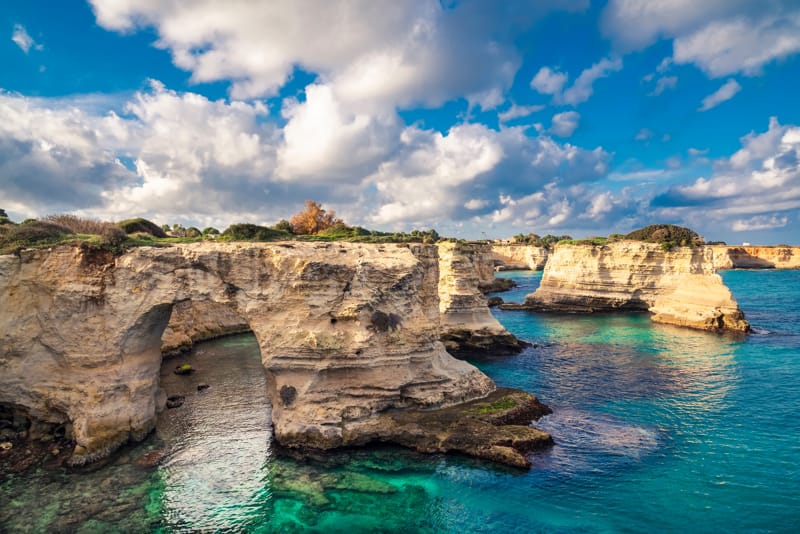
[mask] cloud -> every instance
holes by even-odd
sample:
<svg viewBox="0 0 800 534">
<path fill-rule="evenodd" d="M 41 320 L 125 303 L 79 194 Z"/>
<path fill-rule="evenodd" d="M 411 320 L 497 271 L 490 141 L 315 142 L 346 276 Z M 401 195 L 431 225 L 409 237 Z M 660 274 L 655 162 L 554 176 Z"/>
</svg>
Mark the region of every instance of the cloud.
<svg viewBox="0 0 800 534">
<path fill-rule="evenodd" d="M 19 24 L 15 24 L 14 27 L 11 38 L 13 42 L 17 44 L 24 53 L 28 54 L 31 49 L 38 50 L 43 50 L 43 45 L 35 42 L 35 41 L 28 33 L 25 27 Z"/>
<path fill-rule="evenodd" d="M 491 3 L 467 2 L 445 7 L 433 0 L 325 2 L 309 0 L 275 0 L 268 2 L 188 0 L 146 0 L 131 2 L 90 0 L 99 26 L 124 33 L 152 26 L 158 35 L 156 46 L 170 51 L 174 65 L 192 73 L 192 82 L 231 82 L 230 96 L 238 100 L 273 95 L 285 84 L 297 67 L 320 76 L 319 82 L 333 86 L 340 102 L 359 101 L 366 106 L 438 105 L 448 99 L 463 96 L 487 109 L 504 102 L 502 95 L 509 89 L 521 62 L 513 40 L 535 20 L 554 10 L 578 11 L 587 8 L 586 0 L 548 0 L 534 4 L 520 0 L 509 1 L 501 9 Z"/>
<path fill-rule="evenodd" d="M 700 107 L 698 110 L 702 112 L 707 111 L 732 98 L 741 90 L 741 86 L 734 79 L 730 79 L 722 86 L 718 90 L 704 98 Z"/>
<path fill-rule="evenodd" d="M 617 49 L 623 52 L 644 49 L 662 38 L 673 39 L 673 61 L 677 64 L 693 63 L 713 78 L 739 73 L 758 76 L 766 64 L 800 52 L 800 7 L 795 0 L 771 0 L 767 5 L 749 0 L 708 0 L 701 2 L 690 0 L 639 2 L 628 0 L 610 0 L 601 15 L 601 26 L 604 33 L 612 39 Z"/>
<path fill-rule="evenodd" d="M 378 164 L 395 148 L 401 127 L 396 114 L 392 112 L 365 113 L 350 109 L 337 100 L 332 88 L 328 85 L 312 84 L 305 88 L 306 99 L 302 104 L 293 99 L 285 100 L 282 114 L 288 121 L 283 131 L 283 142 L 278 150 L 277 177 L 290 181 L 303 180 L 318 183 L 347 180 L 355 181 L 375 170 Z"/>
<path fill-rule="evenodd" d="M 539 105 L 534 105 L 524 106 L 513 104 L 506 111 L 498 112 L 498 118 L 501 123 L 506 123 L 516 119 L 527 117 L 539 111 L 543 110 L 545 106 Z"/>
<path fill-rule="evenodd" d="M 773 213 L 800 208 L 800 126 L 783 126 L 773 117 L 766 132 L 748 134 L 741 139 L 742 147 L 729 158 L 716 161 L 714 165 L 715 172 L 710 178 L 700 177 L 690 184 L 673 186 L 652 200 L 651 207 L 664 214 L 689 216 L 690 212 L 733 227 L 735 217 L 741 228 L 746 224 L 742 216 L 756 217 L 768 213 Z M 754 219 L 758 224 L 763 223 L 763 219 Z"/>
<path fill-rule="evenodd" d="M 655 134 L 650 129 L 646 128 L 642 128 L 635 136 L 635 140 L 640 141 L 646 141 L 653 137 Z"/>
<path fill-rule="evenodd" d="M 570 88 L 564 91 L 561 100 L 564 103 L 574 105 L 587 101 L 592 95 L 594 91 L 593 85 L 596 80 L 607 77 L 612 73 L 621 70 L 623 65 L 621 58 L 604 58 L 587 69 L 583 71 Z"/>
<path fill-rule="evenodd" d="M 531 81 L 531 87 L 543 94 L 553 95 L 553 101 L 558 104 L 565 104 L 575 106 L 588 100 L 593 94 L 594 90 L 593 85 L 596 80 L 607 77 L 612 73 L 621 70 L 623 65 L 621 58 L 603 58 L 592 66 L 584 70 L 570 87 L 563 89 L 568 79 L 568 74 L 555 71 L 547 67 L 542 67 Z"/>
<path fill-rule="evenodd" d="M 550 130 L 551 133 L 559 137 L 570 137 L 578 127 L 580 116 L 580 114 L 574 111 L 569 111 L 565 112 L 559 113 L 552 117 L 552 124 Z"/>
<path fill-rule="evenodd" d="M 350 223 L 397 227 L 453 225 L 497 210 L 500 193 L 515 198 L 530 195 L 548 184 L 567 189 L 603 178 L 611 156 L 600 147 L 590 150 L 556 142 L 548 136 L 528 137 L 525 126 L 494 130 L 478 123 L 455 126 L 445 134 L 412 126 L 378 125 L 344 110 L 326 85 L 314 84 L 304 103 L 294 102 L 283 110 L 288 120 L 283 129 L 268 119 L 269 110 L 261 102 L 213 101 L 199 94 L 172 91 L 155 81 L 149 88 L 115 104 L 112 112 L 106 99 L 34 99 L 0 93 L 0 175 L 4 176 L 0 205 L 25 217 L 65 211 L 113 220 L 137 215 L 168 223 L 222 226 L 239 221 L 272 223 L 293 213 L 305 198 L 314 198 L 335 209 Z M 305 129 L 311 115 L 335 122 L 340 138 L 330 139 Z M 306 132 L 310 137 L 309 146 L 301 146 Z"/>
<path fill-rule="evenodd" d="M 530 82 L 530 86 L 541 94 L 556 95 L 560 94 L 568 79 L 568 75 L 545 66 L 541 68 Z"/>
<path fill-rule="evenodd" d="M 648 96 L 656 96 L 660 95 L 667 90 L 671 90 L 675 89 L 678 80 L 677 76 L 665 76 L 657 80 L 656 85 L 654 89 Z"/>
<path fill-rule="evenodd" d="M 725 20 L 712 22 L 699 31 L 677 38 L 674 43 L 674 59 L 677 64 L 694 63 L 712 77 L 719 77 L 741 72 L 746 75 L 760 75 L 764 65 L 772 61 L 784 58 L 800 51 L 800 11 L 782 16 L 765 16 L 759 19 L 743 16 Z"/>
<path fill-rule="evenodd" d="M 762 215 L 764 216 L 755 216 L 748 219 L 739 219 L 735 220 L 732 226 L 732 230 L 739 232 L 742 231 L 747 231 L 764 230 L 785 227 L 788 223 L 789 220 L 787 216 L 778 216 L 774 215 L 770 216 Z"/>
</svg>

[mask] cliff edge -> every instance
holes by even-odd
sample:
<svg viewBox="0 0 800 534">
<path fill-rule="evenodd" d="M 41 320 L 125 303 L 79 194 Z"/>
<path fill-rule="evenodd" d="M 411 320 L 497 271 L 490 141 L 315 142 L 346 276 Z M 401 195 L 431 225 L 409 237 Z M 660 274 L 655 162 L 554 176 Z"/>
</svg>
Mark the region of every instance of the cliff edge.
<svg viewBox="0 0 800 534">
<path fill-rule="evenodd" d="M 460 357 L 491 355 L 516 354 L 529 345 L 518 339 L 504 328 L 491 313 L 481 288 L 491 287 L 494 282 L 494 262 L 488 245 L 453 242 L 443 242 L 438 244 L 439 263 L 439 282 L 438 287 L 442 334 L 441 338 L 450 354 Z"/>
<path fill-rule="evenodd" d="M 125 441 L 142 439 L 153 428 L 157 412 L 166 402 L 159 385 L 162 336 L 174 308 L 188 301 L 227 307 L 234 318 L 241 317 L 258 339 L 268 384 L 275 440 L 287 447 L 331 448 L 374 440 L 390 440 L 398 433 L 382 422 L 385 413 L 407 410 L 430 411 L 482 398 L 496 389 L 493 382 L 472 365 L 449 356 L 440 340 L 438 254 L 434 245 L 372 245 L 345 243 L 200 243 L 165 248 L 139 247 L 118 257 L 70 245 L 0 257 L 0 403 L 42 424 L 58 425 L 75 444 L 70 463 L 80 464 L 105 456 Z"/>
<path fill-rule="evenodd" d="M 618 310 L 649 311 L 653 321 L 707 330 L 747 332 L 749 326 L 731 293 L 715 270 L 713 252 L 707 247 L 678 247 L 670 251 L 664 251 L 660 245 L 635 241 L 619 241 L 603 245 L 575 244 L 558 244 L 548 260 L 539 288 L 527 297 L 523 307 L 530 310 L 573 312 L 597 312 Z"/>
</svg>

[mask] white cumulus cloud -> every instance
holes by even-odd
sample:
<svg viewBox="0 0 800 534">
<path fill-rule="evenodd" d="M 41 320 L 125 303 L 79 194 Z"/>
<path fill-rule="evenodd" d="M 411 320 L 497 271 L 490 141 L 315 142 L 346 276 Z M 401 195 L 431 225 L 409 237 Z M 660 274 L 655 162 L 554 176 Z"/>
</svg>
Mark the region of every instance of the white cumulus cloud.
<svg viewBox="0 0 800 534">
<path fill-rule="evenodd" d="M 541 93 L 553 96 L 553 101 L 558 104 L 576 105 L 587 101 L 594 93 L 594 83 L 599 79 L 607 77 L 612 73 L 622 69 L 623 65 L 621 58 L 604 58 L 583 71 L 569 87 L 565 87 L 569 78 L 567 74 L 552 70 L 548 67 L 542 67 L 531 81 L 531 87 Z"/>
<path fill-rule="evenodd" d="M 565 112 L 559 113 L 552 117 L 552 124 L 550 130 L 551 133 L 559 137 L 570 137 L 577 128 L 579 124 L 580 114 L 574 111 L 569 111 Z"/>
</svg>

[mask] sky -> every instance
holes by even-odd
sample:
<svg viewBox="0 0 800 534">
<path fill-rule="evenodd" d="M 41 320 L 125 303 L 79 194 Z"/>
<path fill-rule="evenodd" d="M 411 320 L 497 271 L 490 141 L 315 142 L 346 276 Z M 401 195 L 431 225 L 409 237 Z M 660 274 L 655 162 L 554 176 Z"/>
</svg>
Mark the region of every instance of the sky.
<svg viewBox="0 0 800 534">
<path fill-rule="evenodd" d="M 270 225 L 300 210 L 305 199 L 315 199 L 350 223 L 384 231 L 436 228 L 443 235 L 471 238 L 502 238 L 521 233 L 597 236 L 662 222 L 689 226 L 709 240 L 800 245 L 800 0 L 339 0 L 89 0 L 2 2 L 0 15 L 0 206 L 15 220 L 64 213 L 115 221 L 140 215 L 161 224 L 226 227 L 236 221 Z"/>
</svg>

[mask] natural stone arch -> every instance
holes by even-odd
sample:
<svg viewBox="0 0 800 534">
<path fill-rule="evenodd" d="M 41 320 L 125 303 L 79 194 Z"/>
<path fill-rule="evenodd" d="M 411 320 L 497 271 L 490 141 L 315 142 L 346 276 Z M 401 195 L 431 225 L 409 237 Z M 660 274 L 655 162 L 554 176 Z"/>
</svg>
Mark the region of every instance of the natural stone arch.
<svg viewBox="0 0 800 534">
<path fill-rule="evenodd" d="M 4 302 L 18 313 L 0 313 L 0 330 L 3 334 L 0 356 L 0 402 L 15 402 L 44 419 L 65 413 L 72 423 L 76 446 L 72 461 L 79 463 L 98 458 L 129 439 L 140 439 L 153 428 L 159 401 L 158 375 L 161 362 L 160 340 L 174 304 L 184 300 L 211 300 L 233 306 L 247 320 L 259 343 L 271 397 L 276 440 L 288 446 L 307 445 L 324 448 L 361 442 L 381 436 L 371 416 L 391 408 L 437 407 L 485 396 L 495 385 L 474 367 L 449 357 L 438 339 L 437 257 L 435 248 L 418 245 L 282 244 L 207 243 L 161 249 L 141 247 L 116 258 L 74 247 L 24 252 L 18 256 L 0 256 L 0 290 Z M 374 317 L 394 317 L 393 328 L 381 328 Z"/>
</svg>

